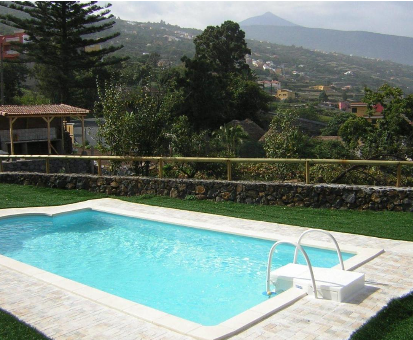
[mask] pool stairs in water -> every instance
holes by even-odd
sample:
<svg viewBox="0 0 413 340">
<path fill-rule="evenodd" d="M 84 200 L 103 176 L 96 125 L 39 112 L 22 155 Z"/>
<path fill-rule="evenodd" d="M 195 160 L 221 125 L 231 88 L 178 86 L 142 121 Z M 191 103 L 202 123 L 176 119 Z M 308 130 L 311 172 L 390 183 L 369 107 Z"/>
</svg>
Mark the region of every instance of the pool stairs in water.
<svg viewBox="0 0 413 340">
<path fill-rule="evenodd" d="M 268 260 L 267 275 L 267 294 L 276 293 L 281 292 L 293 287 L 304 290 L 307 294 L 312 295 L 316 298 L 320 297 L 324 299 L 333 300 L 339 302 L 346 301 L 350 297 L 359 291 L 364 288 L 364 274 L 351 271 L 345 271 L 341 253 L 337 242 L 331 234 L 325 231 L 317 229 L 311 229 L 303 233 L 296 244 L 284 241 L 280 241 L 274 244 L 270 251 Z M 329 236 L 335 243 L 342 270 L 337 269 L 327 268 L 313 267 L 305 251 L 300 244 L 302 237 L 309 232 L 320 232 Z M 291 244 L 295 246 L 294 262 L 272 271 L 271 268 L 272 255 L 278 244 Z M 306 261 L 306 265 L 296 264 L 298 249 L 302 253 Z M 274 284 L 275 290 L 270 291 L 270 284 Z"/>
</svg>

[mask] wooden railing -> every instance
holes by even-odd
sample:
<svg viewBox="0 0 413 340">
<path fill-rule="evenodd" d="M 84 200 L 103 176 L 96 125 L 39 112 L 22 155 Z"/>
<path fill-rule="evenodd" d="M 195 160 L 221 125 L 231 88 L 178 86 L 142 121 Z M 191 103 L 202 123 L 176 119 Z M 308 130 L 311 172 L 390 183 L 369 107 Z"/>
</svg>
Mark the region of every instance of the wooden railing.
<svg viewBox="0 0 413 340">
<path fill-rule="evenodd" d="M 264 158 L 219 158 L 197 157 L 142 157 L 120 156 L 90 156 L 68 155 L 0 155 L 0 172 L 3 172 L 3 161 L 13 159 L 44 159 L 46 166 L 46 173 L 50 173 L 50 167 L 49 163 L 50 159 L 67 159 L 90 160 L 97 161 L 98 167 L 98 175 L 102 176 L 102 161 L 137 162 L 144 162 L 146 161 L 158 163 L 158 177 L 163 179 L 164 175 L 163 168 L 165 163 L 217 163 L 226 164 L 227 170 L 227 179 L 232 181 L 232 164 L 244 163 L 267 164 L 275 164 L 279 163 L 286 164 L 304 164 L 305 168 L 305 180 L 306 184 L 310 184 L 310 167 L 314 164 L 331 164 L 354 165 L 377 166 L 397 166 L 396 175 L 396 185 L 398 188 L 401 184 L 401 172 L 402 166 L 413 166 L 413 161 L 394 161 L 372 160 L 349 160 L 327 159 L 286 159 Z"/>
</svg>

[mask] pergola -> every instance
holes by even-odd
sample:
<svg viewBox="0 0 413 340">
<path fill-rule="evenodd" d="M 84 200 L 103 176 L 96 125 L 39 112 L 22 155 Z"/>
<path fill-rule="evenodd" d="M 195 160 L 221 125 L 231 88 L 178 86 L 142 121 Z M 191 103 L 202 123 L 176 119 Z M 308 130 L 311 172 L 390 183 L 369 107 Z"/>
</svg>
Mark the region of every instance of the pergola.
<svg viewBox="0 0 413 340">
<path fill-rule="evenodd" d="M 52 145 L 51 140 L 50 125 L 53 120 L 58 117 L 62 118 L 71 117 L 80 118 L 82 125 L 82 145 L 85 146 L 85 139 L 84 118 L 89 112 L 89 110 L 84 109 L 63 104 L 57 105 L 4 105 L 0 106 L 0 115 L 9 119 L 11 154 L 14 155 L 13 127 L 13 123 L 20 118 L 42 118 L 47 124 L 48 152 L 49 156 L 51 153 L 53 148 L 56 153 L 58 153 Z M 61 119 L 62 129 L 62 143 L 64 143 L 64 139 L 63 135 L 64 131 L 63 123 L 63 119 Z"/>
</svg>

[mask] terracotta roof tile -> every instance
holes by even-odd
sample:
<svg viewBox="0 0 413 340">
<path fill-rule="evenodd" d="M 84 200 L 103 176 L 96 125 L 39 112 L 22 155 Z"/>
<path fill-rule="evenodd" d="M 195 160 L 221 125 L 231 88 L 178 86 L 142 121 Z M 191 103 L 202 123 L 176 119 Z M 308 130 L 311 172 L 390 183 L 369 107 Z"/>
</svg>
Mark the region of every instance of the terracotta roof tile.
<svg viewBox="0 0 413 340">
<path fill-rule="evenodd" d="M 26 105 L 28 106 L 20 105 L 0 105 L 0 116 L 43 116 L 48 115 L 52 116 L 79 115 L 85 115 L 89 113 L 89 110 L 84 109 L 63 104 L 58 105 Z"/>
</svg>

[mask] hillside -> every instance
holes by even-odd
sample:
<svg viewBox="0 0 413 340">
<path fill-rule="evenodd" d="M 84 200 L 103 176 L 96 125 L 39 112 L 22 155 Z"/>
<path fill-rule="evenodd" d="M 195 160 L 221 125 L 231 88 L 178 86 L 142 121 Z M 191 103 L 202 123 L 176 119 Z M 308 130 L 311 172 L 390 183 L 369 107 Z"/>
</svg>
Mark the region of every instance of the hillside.
<svg viewBox="0 0 413 340">
<path fill-rule="evenodd" d="M 283 23 L 282 19 L 270 13 L 267 13 L 262 16 L 254 17 L 240 22 L 240 26 L 245 31 L 247 39 L 252 39 L 290 46 L 294 45 L 314 50 L 318 50 L 326 52 L 334 52 L 376 59 L 387 60 L 399 63 L 413 66 L 413 60 L 411 57 L 413 53 L 413 38 L 382 34 L 358 31 L 343 31 L 327 29 L 309 28 L 295 25 L 287 21 Z"/>
<path fill-rule="evenodd" d="M 328 53 L 306 49 L 302 47 L 288 46 L 260 41 L 247 39 L 248 46 L 252 51 L 251 58 L 274 64 L 273 69 L 277 70 L 278 74 L 270 70 L 265 71 L 261 68 L 250 66 L 261 79 L 271 78 L 280 80 L 283 86 L 300 92 L 302 88 L 307 88 L 312 85 L 335 85 L 339 90 L 337 95 L 341 97 L 341 88 L 347 86 L 350 92 L 361 93 L 365 85 L 374 89 L 385 83 L 402 88 L 405 93 L 413 93 L 413 67 L 392 62 L 346 55 L 338 53 Z M 194 53 L 193 37 L 202 32 L 200 30 L 188 29 L 162 23 L 143 23 L 126 21 L 118 19 L 114 30 L 121 32 L 120 36 L 110 43 L 117 44 L 123 44 L 124 48 L 117 53 L 137 57 L 147 53 L 159 53 L 161 58 L 169 62 L 173 65 L 179 65 L 181 57 L 185 55 L 191 57 Z"/>
<path fill-rule="evenodd" d="M 285 40 L 284 44 L 269 43 L 262 39 L 258 40 L 247 39 L 248 46 L 252 51 L 251 58 L 262 62 L 271 64 L 273 70 L 265 70 L 261 67 L 250 66 L 261 79 L 276 79 L 281 81 L 282 87 L 290 89 L 299 93 L 303 93 L 310 98 L 318 97 L 319 91 L 310 91 L 309 86 L 320 85 L 333 85 L 333 91 L 328 95 L 334 99 L 340 99 L 345 88 L 349 98 L 360 98 L 365 85 L 375 90 L 384 83 L 399 87 L 406 93 L 413 93 L 413 67 L 392 62 L 346 55 L 334 52 L 328 53 L 307 49 L 298 44 L 291 46 L 291 41 Z M 158 53 L 162 61 L 162 65 L 180 65 L 182 56 L 192 57 L 194 53 L 193 38 L 203 31 L 184 28 L 174 25 L 169 25 L 164 22 L 158 23 L 125 21 L 121 19 L 116 19 L 116 24 L 111 31 L 122 34 L 108 43 L 117 45 L 121 44 L 125 47 L 116 53 L 129 56 L 133 59 L 145 54 Z M 304 28 L 297 26 L 271 26 L 272 30 L 279 32 L 286 29 L 299 30 Z M 285 25 L 285 22 L 277 20 L 274 15 L 266 14 L 267 18 L 272 24 L 276 23 Z M 0 34 L 10 33 L 14 30 L 5 26 L 0 26 Z M 262 17 L 252 20 L 262 20 Z M 249 26 L 250 29 L 258 26 Z"/>
</svg>

